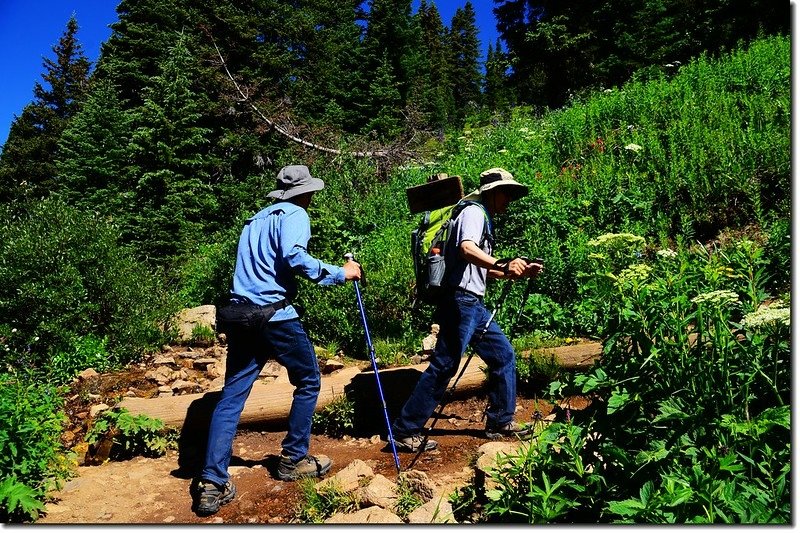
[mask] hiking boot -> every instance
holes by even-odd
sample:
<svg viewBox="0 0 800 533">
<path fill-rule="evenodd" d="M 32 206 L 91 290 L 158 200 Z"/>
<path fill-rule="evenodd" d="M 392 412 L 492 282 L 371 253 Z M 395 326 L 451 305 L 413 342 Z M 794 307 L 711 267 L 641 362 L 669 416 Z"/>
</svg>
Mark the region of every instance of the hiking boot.
<svg viewBox="0 0 800 533">
<path fill-rule="evenodd" d="M 277 475 L 280 480 L 291 481 L 301 478 L 310 477 L 310 478 L 323 476 L 329 471 L 332 465 L 332 461 L 327 456 L 323 455 L 316 456 L 308 455 L 296 462 L 293 461 L 287 456 L 282 453 L 277 470 Z"/>
<path fill-rule="evenodd" d="M 399 437 L 394 438 L 394 443 L 397 450 L 415 453 L 418 452 L 422 448 L 424 438 L 418 434 L 413 436 L 399 438 Z M 438 444 L 435 440 L 427 439 L 424 445 L 424 451 L 429 451 L 437 448 Z"/>
<path fill-rule="evenodd" d="M 486 437 L 490 439 L 497 439 L 505 437 L 514 437 L 522 439 L 527 439 L 533 437 L 533 427 L 529 425 L 523 425 L 512 421 L 502 426 L 491 428 L 487 426 L 486 431 Z"/>
<path fill-rule="evenodd" d="M 221 487 L 211 482 L 200 480 L 196 488 L 197 505 L 196 512 L 200 515 L 210 515 L 215 513 L 219 510 L 221 506 L 231 502 L 234 498 L 236 494 L 236 486 L 229 480 Z"/>
</svg>

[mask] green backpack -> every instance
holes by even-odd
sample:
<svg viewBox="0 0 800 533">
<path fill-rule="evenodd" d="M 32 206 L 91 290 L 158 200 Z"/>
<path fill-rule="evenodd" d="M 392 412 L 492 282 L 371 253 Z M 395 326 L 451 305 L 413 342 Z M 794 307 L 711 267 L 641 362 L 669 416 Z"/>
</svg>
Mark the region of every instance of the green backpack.
<svg viewBox="0 0 800 533">
<path fill-rule="evenodd" d="M 417 228 L 411 232 L 411 249 L 414 267 L 415 279 L 415 303 L 420 302 L 431 304 L 437 303 L 440 298 L 446 283 L 446 274 L 448 263 L 446 256 L 447 243 L 451 236 L 451 230 L 455 220 L 464 208 L 470 205 L 478 205 L 482 210 L 486 219 L 483 236 L 478 246 L 482 247 L 491 234 L 489 218 L 482 204 L 471 200 L 462 200 L 453 205 L 425 212 Z"/>
</svg>

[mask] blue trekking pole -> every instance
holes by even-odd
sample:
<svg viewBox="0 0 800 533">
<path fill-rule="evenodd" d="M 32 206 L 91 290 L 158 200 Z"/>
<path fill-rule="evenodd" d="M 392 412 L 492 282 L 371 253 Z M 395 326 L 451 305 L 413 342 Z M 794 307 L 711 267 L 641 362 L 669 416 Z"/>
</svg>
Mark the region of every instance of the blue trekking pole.
<svg viewBox="0 0 800 533">
<path fill-rule="evenodd" d="M 401 470 L 400 463 L 393 436 L 387 408 L 382 389 L 374 348 L 369 331 L 358 280 L 354 284 L 358 304 L 370 357 L 377 384 L 378 391 L 383 408 L 385 420 L 388 432 L 388 440 L 391 446 L 396 468 L 399 475 Z M 347 261 L 351 261 L 355 258 L 352 253 L 348 253 L 344 256 Z"/>
</svg>

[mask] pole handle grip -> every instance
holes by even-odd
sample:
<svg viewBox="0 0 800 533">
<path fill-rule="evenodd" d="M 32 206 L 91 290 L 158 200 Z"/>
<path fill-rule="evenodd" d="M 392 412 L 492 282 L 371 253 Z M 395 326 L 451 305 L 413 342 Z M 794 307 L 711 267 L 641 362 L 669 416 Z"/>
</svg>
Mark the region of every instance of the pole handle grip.
<svg viewBox="0 0 800 533">
<path fill-rule="evenodd" d="M 344 254 L 344 256 L 345 260 L 349 262 L 350 261 L 354 261 L 354 255 L 352 252 L 348 252 Z M 361 281 L 362 286 L 366 286 L 366 280 L 364 272 L 363 267 L 360 267 Z"/>
</svg>

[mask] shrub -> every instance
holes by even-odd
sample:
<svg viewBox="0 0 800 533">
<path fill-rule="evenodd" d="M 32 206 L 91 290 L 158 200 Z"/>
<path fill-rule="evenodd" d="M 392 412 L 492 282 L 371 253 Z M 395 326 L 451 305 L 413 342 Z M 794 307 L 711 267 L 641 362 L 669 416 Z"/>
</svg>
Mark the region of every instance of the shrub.
<svg viewBox="0 0 800 533">
<path fill-rule="evenodd" d="M 302 496 L 296 512 L 298 519 L 305 523 L 319 523 L 339 512 L 346 513 L 358 510 L 359 504 L 354 495 L 344 490 L 335 484 L 327 484 L 317 491 L 316 485 L 318 480 L 311 478 L 300 479 L 300 485 Z"/>
<path fill-rule="evenodd" d="M 62 351 L 53 354 L 47 367 L 47 374 L 52 382 L 58 384 L 66 384 L 82 371 L 88 368 L 92 368 L 99 372 L 106 370 L 110 364 L 107 349 L 108 337 L 98 338 L 90 334 L 85 336 L 74 338 L 72 349 L 66 352 Z"/>
<path fill-rule="evenodd" d="M 21 217 L 0 213 L 2 224 L 0 239 L 0 332 L 11 350 L 22 357 L 24 361 L 2 361 L 11 366 L 22 364 L 36 368 L 46 368 L 54 356 L 58 366 L 65 369 L 80 365 L 66 362 L 64 358 L 73 355 L 80 357 L 88 356 L 81 351 L 107 337 L 108 364 L 124 364 L 134 359 L 145 350 L 158 345 L 162 338 L 162 325 L 175 311 L 167 291 L 158 276 L 133 258 L 129 251 L 117 243 L 117 232 L 113 224 L 92 214 L 80 212 L 54 199 L 48 199 L 33 206 Z"/>
<path fill-rule="evenodd" d="M 109 456 L 110 459 L 119 460 L 128 459 L 140 455 L 148 457 L 159 457 L 164 455 L 168 449 L 175 448 L 177 444 L 178 432 L 173 428 L 166 428 L 162 421 L 143 414 L 134 415 L 123 408 L 105 411 L 96 419 L 86 435 L 86 443 L 95 446 L 105 439 L 113 442 Z"/>
<path fill-rule="evenodd" d="M 536 521 L 542 519 L 570 522 L 747 523 L 789 523 L 790 507 L 788 484 L 790 445 L 789 308 L 782 302 L 774 302 L 765 290 L 764 259 L 759 244 L 742 237 L 717 246 L 657 250 L 650 256 L 629 256 L 630 264 L 611 264 L 610 254 L 600 254 L 589 296 L 607 303 L 608 315 L 603 328 L 609 334 L 600 363 L 590 370 L 551 384 L 550 392 L 593 396 L 591 409 L 574 413 L 572 423 L 548 431 L 568 429 L 569 435 L 555 435 L 549 448 L 527 458 L 515 467 L 522 477 L 493 493 L 492 513 Z M 575 465 L 592 466 L 592 476 L 599 476 L 600 489 L 573 476 Z M 556 459 L 558 450 L 567 450 L 573 430 L 585 441 L 563 461 Z"/>
<path fill-rule="evenodd" d="M 214 330 L 209 326 L 202 324 L 196 324 L 193 328 L 190 335 L 189 344 L 195 346 L 210 346 L 214 344 L 216 336 Z"/>
<path fill-rule="evenodd" d="M 312 426 L 315 432 L 319 432 L 336 438 L 341 437 L 354 427 L 355 417 L 355 404 L 345 395 L 341 395 L 335 399 L 313 415 L 312 420 Z"/>
<path fill-rule="evenodd" d="M 50 490 L 70 475 L 66 453 L 61 444 L 60 437 L 66 418 L 63 412 L 64 401 L 56 388 L 49 384 L 37 382 L 28 374 L 0 374 L 0 419 L 4 421 L 0 426 L 0 504 L 0 520 L 16 522 L 35 519 L 43 508 L 41 504 Z"/>
</svg>

